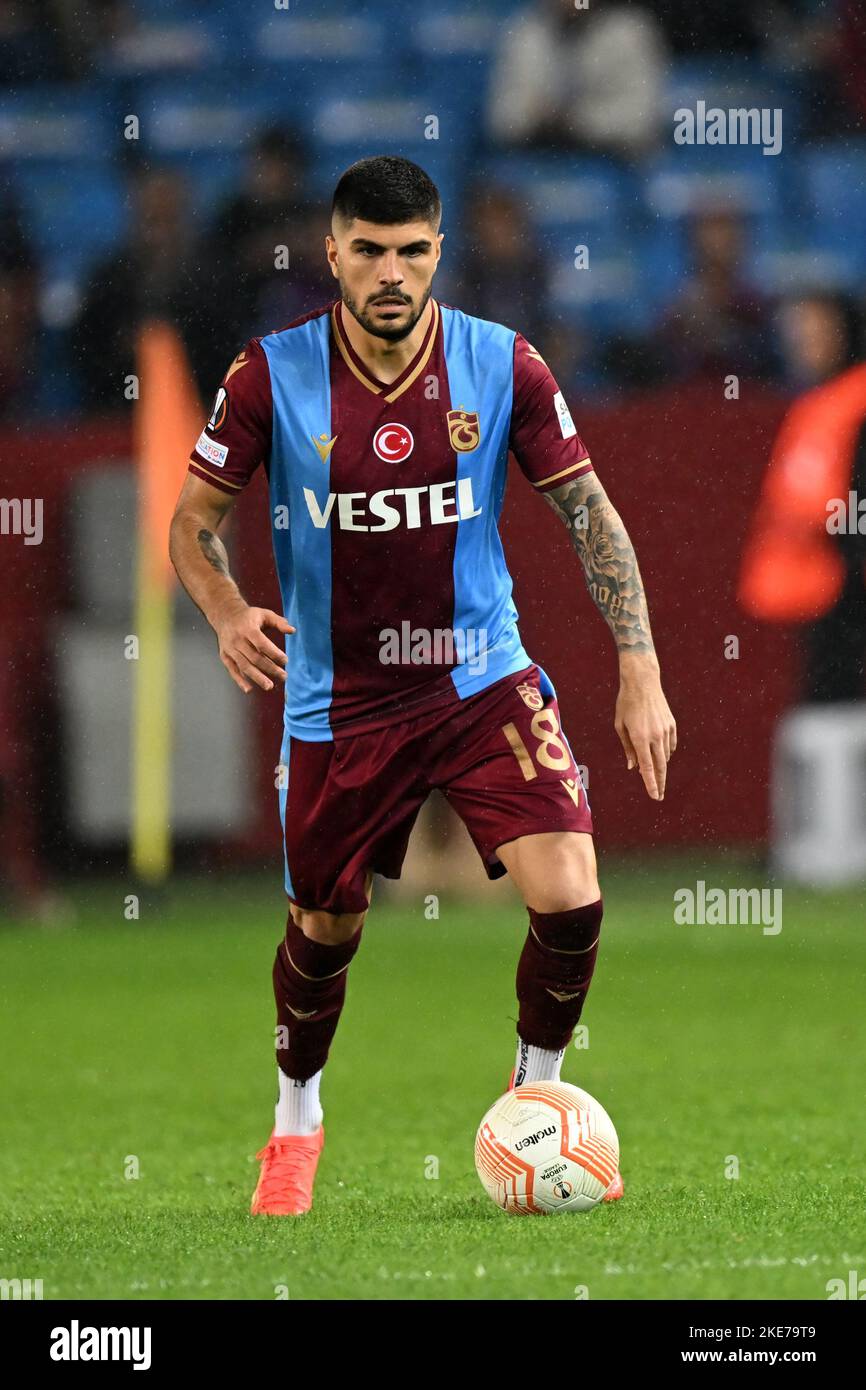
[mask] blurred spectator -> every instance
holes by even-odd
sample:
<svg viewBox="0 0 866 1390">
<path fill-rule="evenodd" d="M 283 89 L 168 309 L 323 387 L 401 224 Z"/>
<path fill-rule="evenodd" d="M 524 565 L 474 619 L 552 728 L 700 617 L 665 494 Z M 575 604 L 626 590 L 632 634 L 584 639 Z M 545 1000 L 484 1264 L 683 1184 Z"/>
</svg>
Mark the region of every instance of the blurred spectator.
<svg viewBox="0 0 866 1390">
<path fill-rule="evenodd" d="M 866 534 L 862 533 L 858 502 L 866 496 L 866 364 L 862 363 L 858 316 L 846 300 L 815 293 L 786 304 L 788 338 L 801 337 L 798 360 L 808 389 L 792 403 L 775 441 L 744 558 L 738 597 L 749 615 L 771 621 L 802 624 L 804 661 L 802 696 L 806 702 L 855 701 L 866 697 Z M 842 524 L 829 524 L 829 509 L 835 498 L 842 509 Z"/>
<path fill-rule="evenodd" d="M 484 183 L 471 190 L 464 213 L 465 243 L 456 272 L 454 297 L 466 311 L 485 319 L 504 322 L 534 341 L 544 320 L 548 290 L 548 275 L 545 259 L 535 244 L 525 200 L 516 198 L 505 189 Z"/>
<path fill-rule="evenodd" d="M 846 133 L 866 132 L 866 8 L 861 0 L 840 0 L 836 30 L 836 41 L 832 59 L 836 72 L 840 94 L 846 117 Z"/>
<path fill-rule="evenodd" d="M 573 409 L 578 410 L 590 393 L 597 404 L 604 384 L 599 374 L 596 359 L 596 347 L 590 323 L 570 317 L 566 320 L 554 316 L 541 326 L 534 341 Z"/>
<path fill-rule="evenodd" d="M 83 404 L 93 410 L 124 409 L 125 376 L 135 371 L 135 335 L 138 324 L 150 314 L 165 317 L 182 335 L 200 391 L 207 398 L 226 369 L 226 354 L 231 355 L 233 344 L 220 339 L 215 290 L 203 272 L 201 256 L 193 238 L 191 213 L 186 184 L 179 174 L 166 168 L 139 169 L 133 174 L 129 230 L 123 246 L 95 270 L 85 292 L 82 310 L 72 333 Z"/>
<path fill-rule="evenodd" d="M 807 0 L 789 0 L 788 8 L 794 12 L 784 18 L 776 14 L 770 27 L 766 56 L 794 79 L 799 100 L 797 120 L 800 139 L 817 140 L 850 134 L 864 127 L 866 120 L 866 93 L 863 76 L 866 59 L 866 14 L 862 0 L 832 0 L 831 4 L 812 4 Z"/>
<path fill-rule="evenodd" d="M 220 283 L 219 302 L 224 353 L 251 336 L 277 329 L 334 297 L 334 283 L 325 262 L 324 238 L 328 228 L 326 208 L 311 202 L 306 185 L 306 154 L 301 138 L 281 128 L 270 128 L 258 136 L 251 150 L 241 190 L 221 209 L 204 250 Z M 284 246 L 288 254 L 288 266 L 279 263 L 279 251 Z"/>
<path fill-rule="evenodd" d="M 50 24 L 50 5 L 47 0 L 0 0 L 0 84 L 6 85 L 58 79 L 66 75 L 62 46 L 57 43 Z"/>
<path fill-rule="evenodd" d="M 686 58 L 694 54 L 745 55 L 762 52 L 769 43 L 780 42 L 792 32 L 804 26 L 809 16 L 808 6 L 799 0 L 733 0 L 697 7 L 693 0 L 644 0 L 656 15 L 676 55 Z"/>
<path fill-rule="evenodd" d="M 33 390 L 37 331 L 37 287 L 34 260 L 20 224 L 17 212 L 7 193 L 0 202 L 0 335 L 0 419 L 7 419 L 26 409 Z"/>
<path fill-rule="evenodd" d="M 681 289 L 652 338 L 652 349 L 664 374 L 678 380 L 707 375 L 719 376 L 729 373 L 760 378 L 778 375 L 778 362 L 772 350 L 771 323 L 767 302 L 744 278 L 741 267 L 747 226 L 740 212 L 717 208 L 695 213 L 688 230 L 692 266 Z"/>
<path fill-rule="evenodd" d="M 0 81 L 3 85 L 53 81 L 77 81 L 92 74 L 95 56 L 111 32 L 132 23 L 132 12 L 129 0 L 0 0 Z"/>
<path fill-rule="evenodd" d="M 778 311 L 778 336 L 785 383 L 793 390 L 802 391 L 823 383 L 857 360 L 861 347 L 861 317 L 853 301 L 842 295 L 821 291 L 805 292 L 782 301 Z"/>
<path fill-rule="evenodd" d="M 635 159 L 654 149 L 661 136 L 662 92 L 666 63 L 666 47 L 658 22 L 644 4 L 613 3 L 576 10 L 573 0 L 538 0 L 506 29 L 495 62 L 487 124 L 491 137 L 500 142 L 587 150 Z"/>
</svg>

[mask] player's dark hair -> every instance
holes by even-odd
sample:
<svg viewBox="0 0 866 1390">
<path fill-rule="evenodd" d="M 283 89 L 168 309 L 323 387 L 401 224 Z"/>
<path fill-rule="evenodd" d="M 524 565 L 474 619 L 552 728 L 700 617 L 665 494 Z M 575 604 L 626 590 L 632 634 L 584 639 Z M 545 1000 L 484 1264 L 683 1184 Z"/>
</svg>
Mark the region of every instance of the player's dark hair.
<svg viewBox="0 0 866 1390">
<path fill-rule="evenodd" d="M 350 166 L 340 177 L 333 196 L 332 211 L 347 221 L 358 219 L 381 225 L 398 225 L 420 220 L 427 221 L 438 228 L 441 212 L 441 200 L 437 187 L 424 170 L 410 160 L 397 156 L 382 155 L 363 159 Z"/>
</svg>

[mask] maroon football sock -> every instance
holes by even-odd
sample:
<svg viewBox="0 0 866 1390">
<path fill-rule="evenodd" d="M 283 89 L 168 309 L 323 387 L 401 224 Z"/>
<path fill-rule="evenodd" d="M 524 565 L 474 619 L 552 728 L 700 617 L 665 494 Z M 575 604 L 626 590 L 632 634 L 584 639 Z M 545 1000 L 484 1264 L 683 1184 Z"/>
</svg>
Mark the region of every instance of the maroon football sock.
<svg viewBox="0 0 866 1390">
<path fill-rule="evenodd" d="M 307 1080 L 323 1067 L 338 1023 L 345 997 L 348 967 L 359 946 L 363 925 L 346 943 L 326 944 L 308 938 L 289 915 L 284 941 L 277 949 L 273 972 L 273 980 L 280 1034 L 278 1044 L 287 1040 L 287 1046 L 277 1046 L 277 1064 L 285 1074 L 296 1080 Z"/>
<path fill-rule="evenodd" d="M 577 908 L 555 913 L 540 913 L 529 907 L 530 927 L 517 968 L 517 994 L 519 1002 L 518 1035 L 527 1044 L 549 1050 L 560 1050 L 568 1046 L 580 1016 L 595 966 L 603 907 L 600 899 L 593 903 Z"/>
</svg>

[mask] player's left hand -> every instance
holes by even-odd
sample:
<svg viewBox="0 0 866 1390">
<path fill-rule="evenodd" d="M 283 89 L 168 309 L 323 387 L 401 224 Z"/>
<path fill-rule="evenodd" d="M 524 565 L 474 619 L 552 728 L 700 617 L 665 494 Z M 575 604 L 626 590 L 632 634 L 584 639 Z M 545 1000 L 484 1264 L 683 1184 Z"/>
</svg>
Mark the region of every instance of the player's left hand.
<svg viewBox="0 0 866 1390">
<path fill-rule="evenodd" d="M 648 794 L 655 800 L 664 799 L 668 760 L 677 746 L 676 724 L 662 689 L 657 663 L 636 657 L 620 666 L 621 683 L 616 705 L 615 728 L 625 751 L 628 769 L 638 767 Z"/>
</svg>

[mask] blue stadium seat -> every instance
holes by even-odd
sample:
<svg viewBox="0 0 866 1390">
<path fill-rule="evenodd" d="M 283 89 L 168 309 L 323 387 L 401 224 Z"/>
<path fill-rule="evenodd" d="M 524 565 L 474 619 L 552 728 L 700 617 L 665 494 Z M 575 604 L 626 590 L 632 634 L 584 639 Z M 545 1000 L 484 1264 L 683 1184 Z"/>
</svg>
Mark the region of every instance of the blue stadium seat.
<svg viewBox="0 0 866 1390">
<path fill-rule="evenodd" d="M 481 129 L 500 21 L 492 11 L 464 9 L 433 10 L 415 20 L 409 31 L 409 53 L 413 71 L 422 68 L 424 85 L 436 98 L 432 109 L 438 111 L 444 106 L 474 114 Z"/>
<path fill-rule="evenodd" d="M 618 254 L 596 253 L 590 249 L 588 269 L 576 269 L 573 256 L 557 250 L 550 258 L 550 281 L 549 314 L 574 317 L 602 339 L 615 333 L 635 334 L 645 331 L 652 321 L 653 306 L 648 296 L 648 288 L 643 278 L 639 261 L 630 248 Z"/>
<path fill-rule="evenodd" d="M 437 183 L 446 205 L 452 202 L 471 151 L 463 123 L 458 115 L 443 112 L 439 118 L 439 138 L 424 139 L 432 104 L 421 95 L 407 98 L 390 96 L 385 98 L 339 99 L 322 103 L 314 119 L 313 134 L 317 186 L 324 192 L 332 187 L 335 176 L 357 158 L 376 153 L 398 153 L 419 163 Z"/>
<path fill-rule="evenodd" d="M 210 77 L 197 77 L 193 79 L 157 78 L 139 84 L 133 105 L 141 120 L 142 145 L 152 155 L 165 158 L 240 153 L 246 148 L 251 136 L 275 104 L 272 93 L 261 84 L 250 80 L 242 83 L 232 82 L 230 95 Z"/>
<path fill-rule="evenodd" d="M 435 20 L 441 15 L 444 24 L 453 24 L 457 30 L 465 23 L 468 33 L 472 22 L 479 18 L 495 22 L 494 41 L 503 23 L 516 13 L 536 8 L 537 0 L 447 0 L 442 4 L 429 8 L 431 18 Z M 392 22 L 402 26 L 406 24 L 407 10 L 405 0 L 357 0 L 357 9 L 373 8 L 380 15 L 387 15 Z M 421 19 L 425 17 L 421 8 Z"/>
<path fill-rule="evenodd" d="M 40 161 L 20 166 L 13 173 L 11 187 L 48 280 L 80 281 L 96 261 L 106 255 L 123 233 L 126 221 L 123 181 L 115 167 L 106 162 L 89 162 L 70 166 L 61 161 Z"/>
<path fill-rule="evenodd" d="M 339 72 L 326 63 L 321 79 L 305 63 L 296 70 L 270 68 L 262 78 L 246 74 L 242 80 L 232 78 L 229 94 L 209 77 L 198 75 L 181 82 L 174 78 L 153 79 L 140 85 L 134 107 L 142 113 L 142 133 L 151 150 L 164 156 L 191 155 L 207 152 L 242 152 L 263 125 L 286 124 L 313 141 L 319 110 L 330 102 L 351 97 L 357 89 L 364 100 L 393 94 L 391 85 L 362 80 L 361 70 L 352 64 L 353 81 L 345 68 Z"/>
<path fill-rule="evenodd" d="M 146 22 L 168 18 L 180 17 L 184 19 L 201 17 L 205 6 L 200 0 L 125 0 L 125 8 L 137 22 Z M 208 5 L 208 9 L 217 7 Z"/>
<path fill-rule="evenodd" d="M 394 97 L 390 84 L 377 92 L 375 83 L 366 82 L 360 99 L 347 95 L 344 84 L 332 74 L 327 83 L 315 84 L 304 66 L 305 81 L 291 81 L 286 73 L 271 72 L 265 81 L 233 83 L 231 103 L 208 79 L 196 78 L 182 83 L 164 77 L 142 84 L 133 106 L 141 115 L 144 148 L 148 155 L 183 168 L 193 183 L 200 208 L 206 216 L 241 172 L 244 155 L 257 132 L 265 126 L 284 123 L 308 139 L 313 189 L 322 197 L 329 193 L 338 174 L 353 160 L 371 153 L 394 151 L 418 160 L 443 186 L 443 195 L 452 196 L 469 151 L 462 114 L 442 112 L 439 140 L 425 140 L 425 119 L 431 111 L 431 99 L 419 96 L 408 99 Z"/>
<path fill-rule="evenodd" d="M 73 165 L 77 162 L 103 158 L 113 148 L 117 137 L 110 115 L 98 90 L 74 87 L 63 84 L 46 84 L 37 87 L 8 90 L 0 96 L 0 159 L 22 162 L 64 159 Z"/>
<path fill-rule="evenodd" d="M 799 155 L 799 169 L 810 243 L 819 251 L 833 254 L 848 268 L 851 280 L 866 273 L 866 141 L 832 141 L 802 150 Z"/>
<path fill-rule="evenodd" d="M 207 71 L 211 74 L 233 55 L 230 39 L 218 15 L 191 0 L 170 3 L 166 0 L 139 0 L 133 7 L 133 17 L 137 22 L 116 36 L 99 54 L 100 68 L 109 77 L 137 77 L 146 73 Z"/>
<path fill-rule="evenodd" d="M 266 65 L 273 64 L 302 65 L 305 70 L 317 62 L 338 67 L 344 63 L 365 64 L 369 81 L 375 81 L 377 64 L 386 61 L 389 47 L 385 25 L 375 13 L 358 14 L 354 12 L 330 15 L 320 9 L 310 13 L 303 7 L 285 12 L 250 8 L 249 18 L 251 50 L 257 62 Z"/>
<path fill-rule="evenodd" d="M 515 194 L 528 210 L 535 226 L 550 239 L 575 244 L 587 238 L 598 248 L 612 252 L 621 251 L 628 245 L 631 215 L 635 200 L 635 180 L 629 172 L 602 158 L 565 154 L 518 154 L 496 155 L 484 161 L 482 175 Z"/>
<path fill-rule="evenodd" d="M 721 195 L 734 198 L 757 215 L 771 216 L 783 208 L 781 158 L 763 155 L 757 147 L 684 145 L 663 153 L 643 168 L 641 178 L 647 203 L 654 211 L 662 210 L 668 215 L 681 214 L 704 197 L 713 198 L 714 185 Z"/>
</svg>

